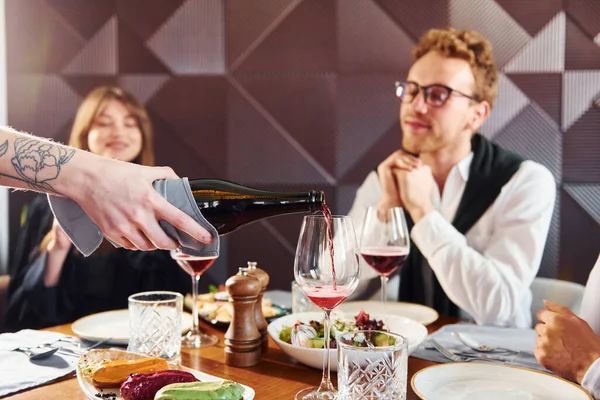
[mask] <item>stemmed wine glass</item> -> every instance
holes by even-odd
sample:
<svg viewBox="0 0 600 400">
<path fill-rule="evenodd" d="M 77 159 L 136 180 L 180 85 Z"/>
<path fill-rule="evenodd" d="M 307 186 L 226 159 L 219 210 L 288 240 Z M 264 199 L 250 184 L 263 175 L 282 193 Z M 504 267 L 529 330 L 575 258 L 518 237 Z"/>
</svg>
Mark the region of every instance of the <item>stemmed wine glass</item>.
<svg viewBox="0 0 600 400">
<path fill-rule="evenodd" d="M 337 392 L 330 379 L 330 359 L 329 355 L 330 337 L 330 315 L 333 309 L 345 300 L 357 287 L 359 280 L 359 260 L 357 252 L 358 248 L 354 229 L 351 219 L 345 216 L 334 216 L 329 218 L 311 215 L 304 217 L 296 252 L 294 266 L 295 279 L 301 289 L 311 301 L 324 311 L 325 352 L 323 362 L 323 374 L 320 386 L 305 389 L 297 393 L 295 398 L 299 400 L 328 400 L 336 398 Z"/>
<path fill-rule="evenodd" d="M 180 248 L 170 252 L 171 256 L 185 272 L 191 275 L 193 288 L 192 295 L 192 306 L 193 324 L 192 328 L 186 335 L 182 337 L 182 348 L 200 348 L 214 345 L 219 342 L 216 336 L 207 334 L 200 331 L 199 325 L 198 302 L 198 289 L 200 277 L 215 261 L 217 257 L 206 257 L 192 256 L 184 254 Z"/>
<path fill-rule="evenodd" d="M 376 207 L 369 207 L 366 212 L 362 231 L 360 248 L 360 252 L 364 260 L 373 268 L 378 272 L 381 278 L 381 297 L 382 305 L 385 306 L 386 300 L 386 287 L 389 276 L 399 268 L 406 260 L 409 253 L 410 243 L 409 234 L 403 209 L 399 207 L 396 207 L 380 210 Z"/>
</svg>

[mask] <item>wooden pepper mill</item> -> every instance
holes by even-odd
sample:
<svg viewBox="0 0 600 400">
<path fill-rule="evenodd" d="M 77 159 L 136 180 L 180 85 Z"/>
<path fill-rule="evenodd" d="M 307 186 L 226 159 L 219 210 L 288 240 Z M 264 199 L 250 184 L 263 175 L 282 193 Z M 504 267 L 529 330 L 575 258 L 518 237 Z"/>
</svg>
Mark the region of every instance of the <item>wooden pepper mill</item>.
<svg viewBox="0 0 600 400">
<path fill-rule="evenodd" d="M 248 367 L 256 365 L 260 360 L 262 355 L 261 346 L 261 336 L 256 326 L 254 310 L 261 290 L 261 282 L 256 278 L 248 274 L 248 267 L 240 267 L 239 273 L 229 278 L 226 282 L 226 289 L 229 294 L 233 309 L 232 320 L 225 335 L 225 361 L 227 365 L 238 367 Z"/>
<path fill-rule="evenodd" d="M 269 282 L 269 275 L 263 270 L 257 267 L 257 262 L 249 261 L 247 263 L 249 269 L 248 274 L 257 278 L 261 284 L 261 291 L 258 297 L 255 309 L 255 317 L 256 325 L 261 335 L 262 345 L 262 352 L 265 353 L 268 349 L 268 331 L 267 333 L 268 324 L 264 316 L 262 308 L 262 302 L 263 296 Z"/>
</svg>

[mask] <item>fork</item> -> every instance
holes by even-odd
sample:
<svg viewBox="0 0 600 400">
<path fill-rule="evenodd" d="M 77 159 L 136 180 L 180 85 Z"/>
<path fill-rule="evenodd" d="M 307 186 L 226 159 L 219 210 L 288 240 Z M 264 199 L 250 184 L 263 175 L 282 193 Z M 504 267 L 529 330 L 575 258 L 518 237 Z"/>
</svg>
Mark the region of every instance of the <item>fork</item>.
<svg viewBox="0 0 600 400">
<path fill-rule="evenodd" d="M 434 339 L 430 337 L 429 342 L 439 353 L 452 361 L 457 362 L 481 361 L 484 362 L 498 362 L 505 363 L 511 361 L 509 358 L 498 356 L 485 355 L 485 354 L 472 355 L 463 353 L 457 353 L 445 348 L 438 342 Z"/>
<path fill-rule="evenodd" d="M 66 353 L 76 355 L 81 355 L 88 351 L 96 348 L 112 340 L 112 338 L 106 338 L 86 347 L 81 347 L 81 342 L 77 343 L 73 339 L 69 338 L 62 338 L 67 340 L 59 339 L 65 342 L 78 345 L 78 349 L 74 349 L 61 347 L 59 347 L 58 353 Z"/>
<path fill-rule="evenodd" d="M 429 338 L 429 343 L 441 354 L 452 361 L 457 362 L 467 361 L 469 359 L 466 357 L 462 357 L 455 354 L 451 352 L 445 348 L 434 339 L 433 338 Z"/>
</svg>

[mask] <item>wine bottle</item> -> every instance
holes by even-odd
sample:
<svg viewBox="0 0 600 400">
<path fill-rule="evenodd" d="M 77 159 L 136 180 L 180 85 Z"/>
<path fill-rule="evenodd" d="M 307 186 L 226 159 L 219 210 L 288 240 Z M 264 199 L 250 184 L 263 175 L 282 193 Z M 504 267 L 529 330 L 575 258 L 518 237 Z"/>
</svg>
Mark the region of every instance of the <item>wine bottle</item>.
<svg viewBox="0 0 600 400">
<path fill-rule="evenodd" d="M 322 211 L 325 203 L 324 192 L 313 190 L 306 192 L 283 192 L 269 191 L 249 188 L 233 182 L 216 179 L 197 179 L 190 181 L 191 190 L 197 205 L 203 215 L 217 230 L 220 235 L 225 235 L 244 225 L 266 218 L 283 214 L 300 213 L 314 213 Z"/>
</svg>

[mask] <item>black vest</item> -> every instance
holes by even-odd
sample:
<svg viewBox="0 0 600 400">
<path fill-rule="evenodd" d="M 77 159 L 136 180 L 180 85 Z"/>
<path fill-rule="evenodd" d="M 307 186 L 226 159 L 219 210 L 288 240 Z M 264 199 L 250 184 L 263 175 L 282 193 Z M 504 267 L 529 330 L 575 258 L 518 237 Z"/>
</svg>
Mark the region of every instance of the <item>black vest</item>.
<svg viewBox="0 0 600 400">
<path fill-rule="evenodd" d="M 504 149 L 479 134 L 475 134 L 472 139 L 472 150 L 474 154 L 470 168 L 469 178 L 452 224 L 464 236 L 494 202 L 503 187 L 518 170 L 523 160 L 520 156 Z M 398 300 L 425 304 L 425 289 L 423 271 L 423 257 L 418 248 L 412 244 L 409 256 L 400 273 L 401 279 Z M 433 306 L 441 316 L 459 317 L 459 308 L 451 301 L 443 290 L 436 276 L 432 273 L 433 285 Z M 409 231 L 415 225 L 407 211 L 406 216 Z"/>
</svg>

